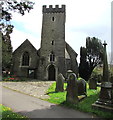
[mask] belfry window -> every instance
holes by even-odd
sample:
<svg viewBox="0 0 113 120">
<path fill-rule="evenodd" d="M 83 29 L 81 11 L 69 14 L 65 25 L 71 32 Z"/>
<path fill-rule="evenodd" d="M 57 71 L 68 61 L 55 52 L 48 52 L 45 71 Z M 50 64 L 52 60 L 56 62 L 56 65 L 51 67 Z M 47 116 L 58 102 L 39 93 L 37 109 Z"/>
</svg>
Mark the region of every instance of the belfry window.
<svg viewBox="0 0 113 120">
<path fill-rule="evenodd" d="M 53 41 L 52 39 L 51 44 L 54 45 L 54 40 Z"/>
<path fill-rule="evenodd" d="M 22 66 L 29 66 L 29 53 L 27 52 L 25 52 L 22 57 Z"/>
<path fill-rule="evenodd" d="M 50 57 L 50 61 L 52 61 L 50 62 L 55 61 L 55 56 L 53 52 L 51 52 Z"/>
<path fill-rule="evenodd" d="M 55 21 L 55 17 L 52 17 L 52 21 Z"/>
</svg>

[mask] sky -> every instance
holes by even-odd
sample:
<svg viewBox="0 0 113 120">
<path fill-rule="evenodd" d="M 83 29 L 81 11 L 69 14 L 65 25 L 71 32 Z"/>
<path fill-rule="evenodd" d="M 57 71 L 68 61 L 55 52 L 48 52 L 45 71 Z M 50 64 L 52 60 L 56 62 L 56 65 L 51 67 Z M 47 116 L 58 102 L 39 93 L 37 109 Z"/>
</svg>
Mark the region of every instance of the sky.
<svg viewBox="0 0 113 120">
<path fill-rule="evenodd" d="M 102 40 L 102 42 L 106 41 L 108 45 L 107 46 L 107 51 L 110 55 L 111 49 L 111 1 L 113 0 L 33 0 L 31 1 L 35 2 L 34 9 L 29 12 L 31 13 L 27 13 L 23 16 L 16 13 L 13 14 L 12 24 L 15 26 L 14 29 L 13 34 L 12 32 L 11 37 L 13 49 L 14 50 L 20 46 L 24 40 L 29 39 L 29 41 L 33 44 L 36 49 L 39 49 L 40 47 L 41 38 L 42 18 L 42 7 L 43 5 L 47 5 L 48 8 L 50 6 L 48 5 L 53 5 L 53 8 L 55 5 L 59 5 L 61 7 L 62 3 L 66 5 L 66 15 L 65 34 L 65 39 L 69 44 L 78 54 L 78 62 L 79 60 L 80 48 L 81 46 L 85 46 L 86 41 L 86 37 L 95 37 L 101 40 Z"/>
</svg>

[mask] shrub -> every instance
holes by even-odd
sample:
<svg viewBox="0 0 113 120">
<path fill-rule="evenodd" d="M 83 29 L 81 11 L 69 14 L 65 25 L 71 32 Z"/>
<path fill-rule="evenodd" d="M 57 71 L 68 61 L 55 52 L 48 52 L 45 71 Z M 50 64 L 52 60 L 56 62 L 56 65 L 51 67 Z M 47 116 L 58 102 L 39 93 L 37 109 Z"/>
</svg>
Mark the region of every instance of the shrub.
<svg viewBox="0 0 113 120">
<path fill-rule="evenodd" d="M 7 77 L 3 77 L 3 81 L 16 81 L 20 79 L 15 76 L 17 75 L 11 75 Z"/>
</svg>

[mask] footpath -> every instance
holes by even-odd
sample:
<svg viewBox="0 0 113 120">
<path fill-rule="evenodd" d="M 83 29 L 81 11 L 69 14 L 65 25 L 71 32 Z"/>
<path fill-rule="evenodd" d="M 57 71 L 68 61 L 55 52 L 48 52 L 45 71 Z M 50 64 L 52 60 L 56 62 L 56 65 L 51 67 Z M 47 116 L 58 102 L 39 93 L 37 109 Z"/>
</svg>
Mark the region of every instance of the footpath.
<svg viewBox="0 0 113 120">
<path fill-rule="evenodd" d="M 46 95 L 42 95 L 42 93 L 46 94 L 44 92 L 49 86 L 53 82 L 47 83 L 46 87 L 40 95 L 38 91 L 40 89 L 41 91 L 43 88 L 42 86 L 40 82 L 40 86 L 40 87 L 34 87 L 36 85 L 37 86 L 36 83 L 31 82 L 27 83 L 29 85 L 25 85 L 25 83 L 14 83 L 6 82 L 8 83 L 0 83 L 0 86 L 5 86 L 5 87 L 2 87 L 2 104 L 9 107 L 13 109 L 13 111 L 21 114 L 30 118 L 95 118 L 95 116 L 87 113 L 82 112 L 68 108 L 64 107 L 54 104 L 48 102 L 37 98 L 32 96 L 27 95 L 29 92 L 31 93 L 34 91 L 36 92 L 36 91 L 38 92 L 33 95 L 37 95 L 37 97 L 43 96 L 43 98 L 49 97 Z M 28 90 L 27 94 L 23 94 L 22 95 L 22 89 L 21 85 L 23 85 L 24 86 L 23 89 L 24 93 L 27 91 L 25 86 L 26 86 L 30 86 L 29 87 L 30 90 Z M 18 90 L 20 89 L 21 91 L 21 92 L 19 92 L 12 90 L 11 89 L 17 88 L 17 86 L 19 87 Z M 10 89 L 6 87 L 6 85 L 12 87 L 12 86 L 14 87 Z M 32 89 L 31 88 L 31 86 L 33 86 Z M 43 86 L 45 86 L 44 83 Z M 20 85 L 20 87 L 18 86 Z M 42 89 L 40 88 L 42 87 Z M 44 97 L 45 96 L 47 97 Z"/>
</svg>

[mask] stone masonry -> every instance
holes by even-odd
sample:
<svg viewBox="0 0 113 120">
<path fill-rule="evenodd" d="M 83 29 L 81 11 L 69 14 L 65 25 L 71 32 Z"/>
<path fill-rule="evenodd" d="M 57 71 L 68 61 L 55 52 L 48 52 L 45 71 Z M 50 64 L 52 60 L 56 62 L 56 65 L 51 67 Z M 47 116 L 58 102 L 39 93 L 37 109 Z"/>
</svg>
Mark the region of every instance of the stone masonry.
<svg viewBox="0 0 113 120">
<path fill-rule="evenodd" d="M 68 70 L 72 70 L 77 76 L 78 72 L 78 64 L 76 58 L 77 58 L 77 54 L 65 40 L 65 31 L 66 11 L 66 6 L 64 5 L 63 4 L 60 8 L 57 4 L 54 9 L 52 5 L 51 6 L 50 4 L 48 8 L 46 5 L 44 5 L 42 11 L 43 15 L 42 20 L 42 24 L 41 41 L 41 45 L 39 49 L 37 51 L 34 47 L 29 41 L 29 40 L 24 41 L 14 52 L 13 55 L 13 64 L 12 69 L 13 73 L 20 77 L 28 77 L 35 78 L 39 80 L 57 80 L 58 74 L 60 73 L 65 77 L 66 77 L 66 73 Z M 25 65 L 21 64 L 24 63 L 25 63 Z M 23 54 L 26 53 L 27 51 L 27 54 Z"/>
</svg>

